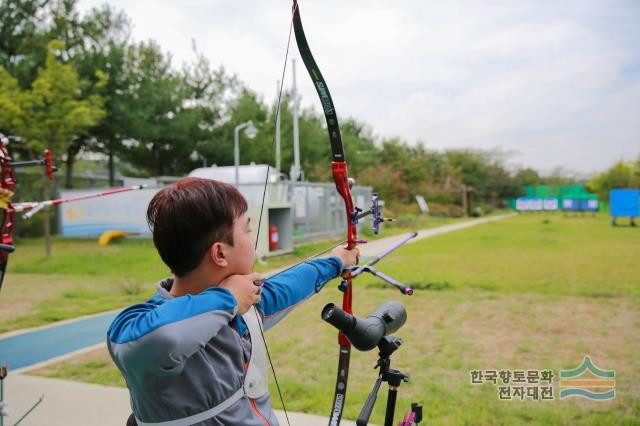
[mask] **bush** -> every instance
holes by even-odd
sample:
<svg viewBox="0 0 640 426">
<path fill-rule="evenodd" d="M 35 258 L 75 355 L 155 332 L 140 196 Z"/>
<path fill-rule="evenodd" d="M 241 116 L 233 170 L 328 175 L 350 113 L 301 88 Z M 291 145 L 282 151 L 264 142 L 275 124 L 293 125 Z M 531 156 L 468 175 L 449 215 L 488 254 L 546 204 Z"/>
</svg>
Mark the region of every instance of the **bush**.
<svg viewBox="0 0 640 426">
<path fill-rule="evenodd" d="M 493 211 L 493 207 L 491 205 L 482 203 L 477 203 L 479 204 L 474 204 L 474 206 L 471 211 L 471 216 L 474 217 L 478 217 L 486 215 L 492 212 Z"/>
<path fill-rule="evenodd" d="M 429 203 L 429 214 L 433 216 L 448 217 L 461 217 L 465 216 L 464 210 L 461 206 L 453 204 L 449 204 Z"/>
<path fill-rule="evenodd" d="M 403 214 L 397 217 L 394 222 L 391 222 L 391 223 L 400 227 L 413 227 L 418 222 L 418 218 L 415 214 L 411 214 L 410 213 L 406 214 Z"/>
</svg>

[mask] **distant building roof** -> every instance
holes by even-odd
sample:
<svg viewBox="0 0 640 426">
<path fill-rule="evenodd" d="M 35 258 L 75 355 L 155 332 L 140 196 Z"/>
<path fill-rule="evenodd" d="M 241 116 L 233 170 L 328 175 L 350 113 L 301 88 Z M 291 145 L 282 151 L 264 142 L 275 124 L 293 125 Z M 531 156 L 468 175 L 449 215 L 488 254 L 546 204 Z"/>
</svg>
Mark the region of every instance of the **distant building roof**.
<svg viewBox="0 0 640 426">
<path fill-rule="evenodd" d="M 238 167 L 239 171 L 238 175 L 239 181 L 238 189 L 248 202 L 250 208 L 261 205 L 265 188 L 265 181 L 268 171 L 270 184 L 275 184 L 279 182 L 279 175 L 275 169 L 266 165 L 243 165 Z M 189 176 L 215 180 L 235 185 L 235 174 L 236 170 L 235 166 L 224 166 L 220 167 L 214 166 L 208 167 L 198 168 L 189 173 Z M 286 200 L 286 196 L 281 194 L 278 200 Z"/>
<path fill-rule="evenodd" d="M 239 171 L 239 184 L 244 185 L 248 185 L 259 184 L 264 185 L 267 174 L 269 172 L 269 182 L 274 183 L 278 181 L 278 174 L 276 169 L 265 164 L 251 164 L 249 165 L 242 165 L 238 167 Z M 195 169 L 189 173 L 189 176 L 212 179 L 231 184 L 235 184 L 235 166 L 214 166 L 212 167 L 204 167 Z"/>
</svg>

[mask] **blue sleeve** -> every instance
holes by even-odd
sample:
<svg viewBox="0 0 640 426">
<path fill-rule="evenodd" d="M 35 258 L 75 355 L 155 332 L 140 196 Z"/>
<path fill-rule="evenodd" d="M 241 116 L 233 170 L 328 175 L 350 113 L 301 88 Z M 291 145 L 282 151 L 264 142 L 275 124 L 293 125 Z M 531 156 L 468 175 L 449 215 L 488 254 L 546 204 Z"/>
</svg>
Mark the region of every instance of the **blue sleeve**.
<svg viewBox="0 0 640 426">
<path fill-rule="evenodd" d="M 341 260 L 337 257 L 326 258 L 309 261 L 267 280 L 263 286 L 261 301 L 257 304 L 264 317 L 264 329 L 267 330 L 272 327 L 283 318 L 297 305 L 322 289 L 326 283 L 340 274 L 343 268 Z"/>
</svg>

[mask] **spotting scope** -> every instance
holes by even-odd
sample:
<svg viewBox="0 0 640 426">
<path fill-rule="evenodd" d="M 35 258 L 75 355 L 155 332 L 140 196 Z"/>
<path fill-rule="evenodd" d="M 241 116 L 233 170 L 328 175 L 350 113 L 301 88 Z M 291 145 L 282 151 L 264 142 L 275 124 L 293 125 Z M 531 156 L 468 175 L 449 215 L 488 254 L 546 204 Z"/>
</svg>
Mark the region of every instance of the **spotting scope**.
<svg viewBox="0 0 640 426">
<path fill-rule="evenodd" d="M 394 332 L 404 325 L 407 317 L 406 311 L 402 304 L 396 301 L 391 301 L 383 303 L 365 318 L 358 318 L 346 312 L 342 309 L 332 303 L 327 304 L 323 309 L 321 315 L 323 320 L 334 326 L 344 334 L 355 348 L 361 351 L 367 351 L 376 347 L 382 337 Z"/>
</svg>

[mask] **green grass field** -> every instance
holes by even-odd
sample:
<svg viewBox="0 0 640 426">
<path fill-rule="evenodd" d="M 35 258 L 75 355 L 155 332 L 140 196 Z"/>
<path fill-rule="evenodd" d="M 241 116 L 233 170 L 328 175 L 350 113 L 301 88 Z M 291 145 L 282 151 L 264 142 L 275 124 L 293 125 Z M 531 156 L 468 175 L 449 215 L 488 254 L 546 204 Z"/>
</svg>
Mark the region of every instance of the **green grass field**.
<svg viewBox="0 0 640 426">
<path fill-rule="evenodd" d="M 52 256 L 48 258 L 44 255 L 43 240 L 18 240 L 16 252 L 10 256 L 8 270 L 0 295 L 0 333 L 18 329 L 37 326 L 57 321 L 120 308 L 147 298 L 154 292 L 156 281 L 169 275 L 169 271 L 155 251 L 152 241 L 148 239 L 116 240 L 106 247 L 99 246 L 96 239 L 71 239 L 53 238 Z M 320 251 L 333 244 L 325 241 L 305 244 L 295 248 L 292 254 L 276 257 L 256 265 L 256 271 L 263 272 L 294 263 Z M 402 220 L 385 229 L 385 236 L 406 232 L 414 227 L 429 228 L 454 222 L 462 219 L 420 217 Z M 381 238 L 370 235 L 367 231 L 367 239 Z"/>
<path fill-rule="evenodd" d="M 640 275 L 637 268 L 640 257 L 640 229 L 624 227 L 612 228 L 607 216 L 566 218 L 559 214 L 520 216 L 409 244 L 379 264 L 380 270 L 417 288 L 413 297 L 404 297 L 370 277 L 356 282 L 354 304 L 357 315 L 364 315 L 386 300 L 399 300 L 407 307 L 409 322 L 397 333 L 405 343 L 393 356 L 392 366 L 412 374 L 410 382 L 401 386 L 398 413 L 404 412 L 412 401 L 423 402 L 427 424 L 640 424 Z M 0 305 L 0 327 L 5 330 L 102 309 L 109 309 L 142 300 L 152 292 L 153 282 L 167 272 L 154 256 L 147 241 L 133 241 L 99 250 L 75 242 L 55 241 L 56 257 L 48 261 L 40 258 L 38 241 L 21 245 L 21 257 L 15 256 L 1 298 L 15 306 Z M 337 360 L 336 333 L 318 317 L 326 302 L 339 302 L 341 295 L 332 281 L 320 294 L 299 308 L 266 336 L 288 409 L 328 415 L 332 398 Z M 571 399 L 559 400 L 556 380 L 555 401 L 499 401 L 496 387 L 490 384 L 470 385 L 470 369 L 558 370 L 576 368 L 587 354 L 599 368 L 616 370 L 616 399 L 605 402 Z M 121 386 L 125 385 L 104 351 L 100 350 L 35 372 L 42 375 Z M 355 419 L 375 379 L 376 352 L 353 353 L 345 417 Z M 387 391 L 382 390 L 371 421 L 382 425 Z M 60 306 L 46 308 L 53 299 Z M 16 319 L 9 319 L 8 312 L 16 312 Z M 58 253 L 75 260 L 58 259 Z M 92 297 L 99 301 L 90 307 Z M 309 254 L 318 247 L 308 247 Z"/>
</svg>

